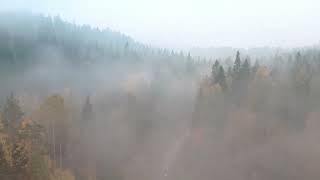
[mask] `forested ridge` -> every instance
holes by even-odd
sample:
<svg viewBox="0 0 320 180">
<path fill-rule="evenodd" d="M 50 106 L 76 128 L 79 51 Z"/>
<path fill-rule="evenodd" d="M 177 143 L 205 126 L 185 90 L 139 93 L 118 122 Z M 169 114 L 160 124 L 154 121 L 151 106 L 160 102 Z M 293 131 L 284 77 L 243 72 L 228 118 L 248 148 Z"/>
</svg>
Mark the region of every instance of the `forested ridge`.
<svg viewBox="0 0 320 180">
<path fill-rule="evenodd" d="M 140 51 L 147 48 L 140 44 L 135 42 L 129 37 L 118 32 L 114 32 L 109 29 L 105 29 L 101 30 L 97 28 L 93 28 L 88 25 L 78 25 L 64 21 L 58 16 L 53 17 L 49 16 L 37 15 L 26 13 L 1 13 L 1 58 L 6 59 L 8 64 L 21 63 L 28 60 L 30 61 L 34 60 L 36 53 L 43 48 L 49 47 L 56 48 L 62 52 L 69 60 L 73 60 L 79 64 L 96 60 L 103 58 L 110 59 L 116 59 L 129 52 L 129 43 L 132 51 Z"/>
<path fill-rule="evenodd" d="M 304 48 L 281 52 L 262 57 L 251 57 L 239 51 L 227 58 L 213 57 L 209 59 L 193 56 L 189 53 L 179 52 L 146 46 L 121 33 L 73 24 L 58 18 L 32 14 L 0 13 L 0 179 L 9 180 L 74 180 L 191 179 L 258 179 L 319 179 L 320 175 L 318 168 L 320 164 L 318 140 L 320 127 L 319 119 L 320 107 L 320 50 L 316 47 Z"/>
</svg>

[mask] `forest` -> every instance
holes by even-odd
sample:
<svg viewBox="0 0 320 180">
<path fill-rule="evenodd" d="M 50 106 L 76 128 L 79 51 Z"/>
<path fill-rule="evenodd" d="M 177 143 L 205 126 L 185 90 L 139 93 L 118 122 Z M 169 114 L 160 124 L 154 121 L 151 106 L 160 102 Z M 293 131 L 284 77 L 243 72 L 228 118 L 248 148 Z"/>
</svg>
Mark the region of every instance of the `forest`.
<svg viewBox="0 0 320 180">
<path fill-rule="evenodd" d="M 27 13 L 0 13 L 0 176 L 0 180 L 141 180 L 160 179 L 181 180 L 207 179 L 232 180 L 316 180 L 320 178 L 319 140 L 320 132 L 320 48 L 316 46 L 282 50 L 267 49 L 263 56 L 247 54 L 250 50 L 244 51 L 240 50 L 227 56 L 217 57 L 195 56 L 188 52 L 165 49 L 145 45 L 120 32 L 67 22 L 58 16 L 54 17 Z"/>
</svg>

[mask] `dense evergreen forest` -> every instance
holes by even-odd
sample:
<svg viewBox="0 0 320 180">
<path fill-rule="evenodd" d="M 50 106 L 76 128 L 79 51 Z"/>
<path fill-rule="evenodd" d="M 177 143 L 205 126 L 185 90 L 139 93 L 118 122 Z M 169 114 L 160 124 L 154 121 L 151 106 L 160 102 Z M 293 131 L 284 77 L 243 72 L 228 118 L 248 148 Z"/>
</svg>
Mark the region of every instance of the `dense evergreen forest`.
<svg viewBox="0 0 320 180">
<path fill-rule="evenodd" d="M 0 13 L 0 180 L 95 180 L 204 179 L 268 180 L 319 179 L 320 173 L 318 169 L 320 165 L 318 136 L 320 136 L 320 49 L 315 47 L 296 49 L 253 58 L 239 51 L 227 58 L 213 57 L 209 58 L 195 57 L 188 53 L 174 51 L 146 46 L 120 33 L 106 29 L 102 30 L 85 25 L 81 26 L 64 21 L 58 17 L 49 17 L 24 13 Z"/>
</svg>

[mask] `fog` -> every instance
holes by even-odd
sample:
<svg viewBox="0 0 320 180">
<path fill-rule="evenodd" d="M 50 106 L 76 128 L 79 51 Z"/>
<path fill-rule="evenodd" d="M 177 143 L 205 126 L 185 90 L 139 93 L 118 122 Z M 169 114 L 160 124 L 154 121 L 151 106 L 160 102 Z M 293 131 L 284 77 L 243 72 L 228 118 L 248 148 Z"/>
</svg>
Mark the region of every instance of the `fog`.
<svg viewBox="0 0 320 180">
<path fill-rule="evenodd" d="M 77 10 L 69 11 L 70 2 L 61 10 L 57 1 L 55 6 L 45 2 L 30 1 L 30 4 L 6 4 L 0 18 L 0 180 L 131 180 L 170 179 L 267 180 L 320 179 L 318 152 L 320 148 L 318 141 L 320 126 L 318 119 L 320 111 L 320 46 L 312 44 L 319 40 L 316 33 L 306 32 L 294 21 L 293 27 L 272 32 L 264 30 L 255 35 L 251 33 L 241 36 L 242 29 L 233 29 L 233 25 L 223 27 L 237 33 L 224 32 L 230 35 L 230 40 L 217 40 L 232 46 L 242 47 L 193 48 L 190 53 L 170 49 L 176 45 L 180 49 L 199 45 L 192 39 L 198 35 L 200 44 L 212 45 L 209 36 L 217 34 L 213 31 L 207 36 L 196 28 L 182 31 L 179 21 L 168 39 L 157 35 L 161 30 L 166 30 L 166 26 L 150 29 L 141 23 L 143 37 L 151 36 L 157 39 L 155 44 L 142 39 L 129 29 L 116 28 L 102 23 L 96 25 L 106 14 L 80 15 L 75 22 L 70 22 L 73 11 L 85 12 L 80 1 Z M 284 13 L 287 18 L 292 14 L 303 21 L 311 16 L 298 14 L 314 7 L 305 2 L 300 6 L 294 1 L 278 3 L 281 10 L 275 12 L 275 17 L 284 10 L 285 5 L 291 5 L 297 14 Z M 245 1 L 240 6 L 231 6 L 235 12 L 265 5 L 254 2 Z M 186 43 L 174 39 L 175 31 L 188 34 L 188 30 L 195 32 Z M 211 2 L 187 3 L 191 7 L 207 10 Z M 119 1 L 126 7 L 154 6 L 147 2 L 127 3 Z M 289 45 L 276 37 L 288 32 L 296 34 L 288 39 Z M 232 21 L 226 18 L 225 23 L 237 22 L 245 17 L 231 14 Z M 278 42 L 277 47 L 246 48 L 246 46 L 275 45 L 264 42 Z M 81 24 L 88 21 L 83 16 L 98 18 L 87 25 Z M 259 13 L 268 15 L 274 7 L 268 4 L 267 10 Z M 179 16 L 198 13 L 181 10 Z M 29 10 L 34 12 L 17 12 L 12 9 Z M 175 15 L 170 10 L 162 18 Z M 314 28 L 306 27 L 316 31 L 318 23 L 311 23 Z M 129 17 L 130 10 L 118 18 Z M 158 2 L 160 9 L 152 13 L 157 14 L 164 5 Z M 181 2 L 173 2 L 172 7 L 178 6 Z M 96 12 L 92 10 L 86 12 L 99 13 L 101 6 Z M 134 23 L 129 20 L 118 23 Z M 277 34 L 270 37 L 264 33 Z M 54 16 L 57 12 L 62 17 Z M 315 12 L 307 11 L 315 16 Z M 208 21 L 195 21 L 201 23 Z"/>
<path fill-rule="evenodd" d="M 239 48 L 244 48 L 266 46 L 297 47 L 308 46 L 319 43 L 320 35 L 319 36 L 320 25 L 315 21 L 320 18 L 320 14 L 317 8 L 320 5 L 318 0 L 261 0 L 257 1 L 253 0 L 243 0 L 239 1 L 233 0 L 201 0 L 196 2 L 191 0 L 137 0 L 133 1 L 129 0 L 119 0 L 115 1 L 101 0 L 94 0 L 90 1 L 80 0 L 64 0 L 48 1 L 34 0 L 28 1 L 15 0 L 11 1 L 2 2 L 1 10 L 22 10 L 53 15 L 60 15 L 68 21 L 83 24 L 90 24 L 97 27 L 108 28 L 127 34 L 144 43 L 165 48 L 183 49 L 188 50 L 193 47 L 229 46 Z"/>
</svg>

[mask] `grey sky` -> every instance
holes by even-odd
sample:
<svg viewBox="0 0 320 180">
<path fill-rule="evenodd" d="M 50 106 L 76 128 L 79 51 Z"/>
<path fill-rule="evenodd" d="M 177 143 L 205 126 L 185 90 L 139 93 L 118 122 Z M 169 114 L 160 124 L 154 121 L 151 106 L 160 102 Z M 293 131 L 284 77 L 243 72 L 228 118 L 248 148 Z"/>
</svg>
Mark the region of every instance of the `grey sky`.
<svg viewBox="0 0 320 180">
<path fill-rule="evenodd" d="M 55 15 L 59 14 L 65 19 L 82 24 L 90 24 L 94 26 L 104 27 L 108 27 L 114 30 L 123 32 L 137 40 L 152 45 L 178 49 L 182 48 L 185 49 L 196 46 L 204 47 L 213 46 L 251 47 L 256 46 L 273 46 L 292 47 L 310 45 L 319 43 L 320 37 L 320 0 L 89 0 L 11 0 L 6 2 L 2 3 L 2 10 L 10 10 L 14 9 L 25 10 Z"/>
</svg>

